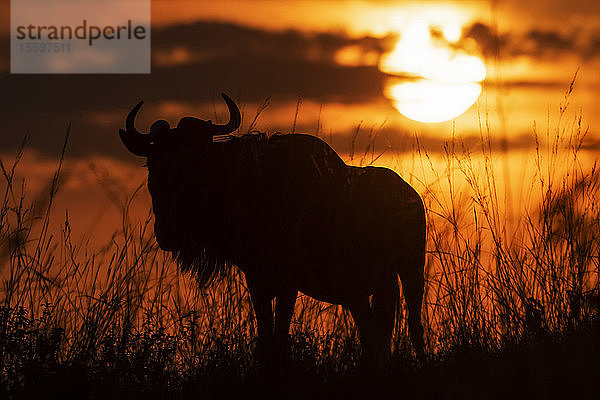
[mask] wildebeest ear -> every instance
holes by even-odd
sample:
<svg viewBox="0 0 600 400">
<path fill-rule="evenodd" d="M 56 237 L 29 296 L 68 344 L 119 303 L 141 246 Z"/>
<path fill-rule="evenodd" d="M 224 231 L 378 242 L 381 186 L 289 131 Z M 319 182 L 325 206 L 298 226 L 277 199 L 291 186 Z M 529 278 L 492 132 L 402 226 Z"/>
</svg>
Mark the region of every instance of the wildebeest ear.
<svg viewBox="0 0 600 400">
<path fill-rule="evenodd" d="M 170 131 L 170 127 L 167 121 L 163 120 L 158 120 L 151 125 L 150 132 L 151 140 L 155 142 L 159 141 L 164 138 L 167 137 Z"/>
</svg>

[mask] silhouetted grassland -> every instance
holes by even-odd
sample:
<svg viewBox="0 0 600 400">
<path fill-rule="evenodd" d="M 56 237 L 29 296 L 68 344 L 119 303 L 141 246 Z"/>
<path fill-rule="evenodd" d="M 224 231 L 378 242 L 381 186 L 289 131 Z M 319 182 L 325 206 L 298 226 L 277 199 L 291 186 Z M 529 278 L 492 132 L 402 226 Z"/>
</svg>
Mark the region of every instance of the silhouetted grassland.
<svg viewBox="0 0 600 400">
<path fill-rule="evenodd" d="M 19 149 L 12 165 L 1 164 L 0 257 L 2 284 L 0 291 L 0 398 L 145 398 L 330 397 L 410 397 L 425 398 L 552 397 L 594 394 L 600 364 L 600 339 L 598 278 L 600 249 L 599 174 L 595 164 L 580 161 L 586 132 L 580 118 L 567 122 L 566 111 L 571 88 L 567 93 L 555 128 L 540 136 L 536 130 L 535 175 L 530 183 L 533 202 L 508 209 L 489 128 L 482 127 L 477 158 L 458 141 L 449 141 L 444 158 L 447 166 L 441 171 L 417 142 L 415 155 L 421 168 L 436 179 L 422 183 L 404 176 L 421 193 L 428 208 L 428 253 L 426 299 L 423 315 L 430 362 L 417 367 L 407 333 L 405 310 L 400 308 L 393 341 L 395 353 L 388 373 L 374 378 L 358 371 L 359 348 L 356 331 L 348 311 L 301 296 L 292 322 L 290 362 L 282 371 L 267 374 L 254 363 L 255 322 L 243 278 L 236 270 L 209 291 L 199 291 L 158 248 L 153 237 L 150 212 L 146 221 L 132 221 L 128 213 L 136 193 L 123 205 L 122 224 L 109 243 L 95 251 L 75 241 L 71 234 L 71 222 L 67 214 L 61 231 L 49 230 L 53 199 L 61 184 L 62 153 L 46 199 L 28 200 L 25 185 L 15 178 L 23 148 Z"/>
</svg>

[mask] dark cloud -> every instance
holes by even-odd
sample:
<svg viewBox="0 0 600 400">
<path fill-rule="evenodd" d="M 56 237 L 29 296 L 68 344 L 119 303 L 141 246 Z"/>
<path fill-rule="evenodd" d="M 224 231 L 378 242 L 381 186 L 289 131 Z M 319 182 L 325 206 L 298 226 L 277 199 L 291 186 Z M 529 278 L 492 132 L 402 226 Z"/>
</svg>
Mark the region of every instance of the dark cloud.
<svg viewBox="0 0 600 400">
<path fill-rule="evenodd" d="M 598 32 L 592 36 L 588 43 L 587 49 L 584 53 L 585 58 L 589 59 L 599 55 L 600 53 L 600 32 Z"/>
<path fill-rule="evenodd" d="M 124 115 L 130 107 L 141 99 L 151 104 L 169 100 L 185 103 L 211 102 L 223 90 L 247 103 L 261 102 L 266 96 L 273 96 L 276 101 L 287 101 L 298 96 L 319 102 L 364 102 L 376 98 L 381 98 L 386 77 L 374 66 L 341 66 L 333 63 L 333 54 L 339 49 L 352 45 L 382 54 L 393 42 L 391 38 L 377 39 L 369 37 L 352 39 L 341 33 L 306 34 L 295 31 L 273 32 L 220 23 L 199 22 L 191 24 L 154 29 L 152 33 L 153 55 L 179 48 L 192 55 L 187 62 L 155 64 L 150 75 L 90 75 L 86 74 L 54 75 L 20 75 L 0 74 L 0 83 L 4 98 L 0 113 L 3 123 L 3 132 L 0 136 L 0 152 L 15 148 L 26 133 L 30 134 L 32 145 L 41 151 L 53 153 L 60 145 L 67 123 L 73 123 L 72 152 L 80 154 L 93 153 L 110 153 L 120 150 L 115 125 L 108 136 L 107 128 L 98 126 L 85 119 L 91 113 L 109 113 L 118 110 Z M 8 48 L 8 41 L 5 37 L 0 44 L 4 49 Z"/>
<path fill-rule="evenodd" d="M 290 61 L 333 63 L 335 52 L 347 46 L 357 46 L 367 52 L 374 52 L 380 55 L 390 50 L 396 39 L 391 35 L 382 39 L 367 36 L 359 38 L 351 38 L 342 33 L 310 33 L 293 30 L 277 32 L 263 30 L 231 24 L 200 21 L 194 23 L 153 29 L 152 36 L 153 50 L 159 52 L 167 51 L 175 46 L 202 55 L 201 59 L 240 58 L 251 59 L 257 58 L 262 59 L 267 58 Z"/>
<path fill-rule="evenodd" d="M 305 99 L 323 103 L 331 102 L 364 103 L 374 100 L 380 101 L 387 76 L 375 66 L 340 66 L 333 61 L 335 52 L 348 46 L 379 54 L 388 51 L 394 45 L 395 37 L 379 39 L 369 37 L 351 38 L 342 33 L 308 33 L 289 30 L 276 32 L 212 22 L 199 22 L 154 29 L 152 33 L 153 54 L 176 54 L 181 48 L 185 57 L 177 62 L 154 63 L 151 75 L 18 75 L 0 74 L 0 86 L 3 92 L 3 101 L 0 113 L 3 123 L 0 139 L 0 152 L 13 151 L 26 133 L 31 137 L 32 146 L 45 154 L 55 154 L 59 151 L 67 125 L 72 122 L 73 132 L 70 147 L 71 154 L 109 154 L 126 155 L 115 133 L 119 126 L 101 126 L 87 118 L 92 113 L 116 113 L 124 116 L 131 106 L 142 99 L 151 104 L 173 101 L 189 104 L 214 101 L 222 91 L 230 93 L 244 104 L 260 103 L 265 97 L 272 95 L 274 102 L 294 101 L 299 94 Z M 580 51 L 581 36 L 567 36 L 551 31 L 532 30 L 521 36 L 507 35 L 497 36 L 489 26 L 478 22 L 468 29 L 465 36 L 472 39 L 489 55 L 496 51 L 513 55 L 527 53 L 545 55 L 552 52 Z M 588 44 L 586 58 L 600 54 L 600 33 Z M 1 54 L 8 54 L 8 39 L 0 38 Z"/>
<path fill-rule="evenodd" d="M 142 99 L 153 105 L 168 100 L 188 103 L 211 102 L 217 93 L 224 91 L 251 103 L 263 100 L 267 96 L 274 95 L 278 102 L 299 96 L 323 102 L 330 100 L 358 102 L 381 97 L 385 77 L 374 67 L 360 67 L 348 68 L 311 64 L 302 65 L 274 61 L 260 64 L 231 59 L 223 62 L 165 68 L 148 75 L 115 76 L 107 75 L 4 75 L 0 77 L 0 82 L 5 94 L 10 92 L 10 99 L 2 108 L 3 133 L 0 137 L 0 150 L 16 146 L 24 133 L 29 132 L 33 142 L 43 150 L 54 146 L 60 138 L 67 123 L 71 122 L 81 136 L 81 141 L 74 137 L 73 150 L 81 152 L 110 152 L 119 146 L 116 135 L 112 135 L 108 141 L 104 127 L 95 126 L 85 119 L 87 114 L 94 112 L 110 112 L 118 109 L 125 115 L 128 109 Z M 116 132 L 117 125 L 112 130 Z"/>
<path fill-rule="evenodd" d="M 499 35 L 487 25 L 479 22 L 476 22 L 464 30 L 463 35 L 462 45 L 466 44 L 465 42 L 470 39 L 474 40 L 479 47 L 480 51 L 486 56 L 491 56 L 497 54 L 501 47 L 505 46 L 506 38 Z"/>
<path fill-rule="evenodd" d="M 492 56 L 496 54 L 503 58 L 510 58 L 520 56 L 528 56 L 538 58 L 550 58 L 567 54 L 575 55 L 585 60 L 600 56 L 600 32 L 574 28 L 567 33 L 556 30 L 533 29 L 520 33 L 498 33 L 490 26 L 480 22 L 476 22 L 465 29 L 461 45 L 468 46 L 468 40 L 474 40 L 483 54 L 487 56 Z"/>
</svg>

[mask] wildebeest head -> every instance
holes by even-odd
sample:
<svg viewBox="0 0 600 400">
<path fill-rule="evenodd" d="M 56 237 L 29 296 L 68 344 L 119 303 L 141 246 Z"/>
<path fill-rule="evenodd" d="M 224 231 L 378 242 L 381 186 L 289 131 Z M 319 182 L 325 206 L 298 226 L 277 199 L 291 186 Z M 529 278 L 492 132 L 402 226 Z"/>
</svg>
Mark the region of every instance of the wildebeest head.
<svg viewBox="0 0 600 400">
<path fill-rule="evenodd" d="M 148 188 L 152 198 L 152 205 L 155 218 L 154 232 L 159 246 L 164 250 L 173 252 L 184 268 L 193 270 L 201 283 L 205 284 L 225 269 L 225 261 L 214 257 L 215 252 L 207 252 L 203 247 L 206 238 L 202 238 L 202 231 L 207 235 L 214 235 L 210 228 L 216 224 L 214 215 L 210 213 L 214 201 L 219 201 L 210 196 L 201 196 L 202 192 L 210 193 L 210 174 L 214 173 L 214 169 L 209 168 L 214 161 L 212 145 L 214 136 L 230 134 L 239 128 L 241 121 L 240 111 L 235 103 L 227 95 L 222 94 L 230 112 L 230 121 L 226 124 L 220 125 L 193 117 L 185 117 L 180 120 L 175 128 L 171 128 L 166 120 L 159 120 L 153 123 L 148 134 L 140 133 L 135 127 L 135 118 L 143 103 L 142 101 L 132 109 L 126 120 L 126 129 L 120 129 L 119 134 L 126 148 L 135 155 L 146 157 L 148 170 Z M 200 200 L 207 204 L 197 204 Z"/>
<path fill-rule="evenodd" d="M 176 128 L 171 128 L 166 120 L 159 120 L 153 123 L 148 134 L 141 134 L 135 127 L 135 119 L 143 102 L 138 103 L 130 112 L 126 120 L 126 130 L 120 129 L 119 133 L 122 140 L 129 151 L 136 155 L 151 158 L 168 152 L 173 145 L 186 146 L 211 143 L 214 136 L 229 134 L 238 129 L 241 122 L 240 112 L 236 104 L 227 95 L 222 94 L 230 113 L 230 121 L 224 125 L 213 124 L 210 120 L 206 121 L 192 117 L 185 117 L 180 120 Z"/>
</svg>

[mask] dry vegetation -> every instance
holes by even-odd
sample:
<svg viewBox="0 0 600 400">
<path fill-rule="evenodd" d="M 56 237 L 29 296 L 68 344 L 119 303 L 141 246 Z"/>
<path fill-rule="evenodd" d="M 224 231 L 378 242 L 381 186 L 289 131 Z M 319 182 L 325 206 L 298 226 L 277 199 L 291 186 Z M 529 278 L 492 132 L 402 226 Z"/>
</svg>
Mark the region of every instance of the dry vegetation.
<svg viewBox="0 0 600 400">
<path fill-rule="evenodd" d="M 200 292 L 189 278 L 180 276 L 168 256 L 159 251 L 152 235 L 150 212 L 146 221 L 131 221 L 128 215 L 135 193 L 124 207 L 122 227 L 102 250 L 93 251 L 73 241 L 68 215 L 60 232 L 49 231 L 53 197 L 59 188 L 62 156 L 44 202 L 28 200 L 24 184 L 15 178 L 22 147 L 11 165 L 1 164 L 0 257 L 2 286 L 0 292 L 0 393 L 11 398 L 49 396 L 83 398 L 159 397 L 169 395 L 223 398 L 280 391 L 282 398 L 347 393 L 356 395 L 359 390 L 377 390 L 380 397 L 411 393 L 420 397 L 491 396 L 511 393 L 552 395 L 593 391 L 590 381 L 598 370 L 598 285 L 600 233 L 598 201 L 599 170 L 579 161 L 585 134 L 580 118 L 573 123 L 563 123 L 569 91 L 556 128 L 536 137 L 537 171 L 530 185 L 540 201 L 517 208 L 517 218 L 509 224 L 488 128 L 482 127 L 478 161 L 456 140 L 446 147 L 444 171 L 433 166 L 428 155 L 416 145 L 421 167 L 438 177 L 431 182 L 412 182 L 422 194 L 428 209 L 428 252 L 426 302 L 423 313 L 430 364 L 417 368 L 408 341 L 404 310 L 400 308 L 394 338 L 395 356 L 389 373 L 376 385 L 357 376 L 358 342 L 350 314 L 340 308 L 300 296 L 292 325 L 290 366 L 277 383 L 262 375 L 253 362 L 255 326 L 243 279 L 235 270 L 212 290 Z"/>
</svg>

